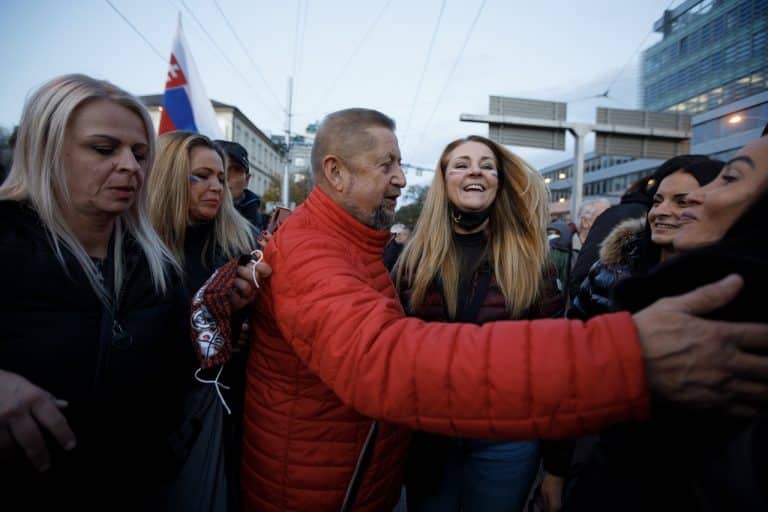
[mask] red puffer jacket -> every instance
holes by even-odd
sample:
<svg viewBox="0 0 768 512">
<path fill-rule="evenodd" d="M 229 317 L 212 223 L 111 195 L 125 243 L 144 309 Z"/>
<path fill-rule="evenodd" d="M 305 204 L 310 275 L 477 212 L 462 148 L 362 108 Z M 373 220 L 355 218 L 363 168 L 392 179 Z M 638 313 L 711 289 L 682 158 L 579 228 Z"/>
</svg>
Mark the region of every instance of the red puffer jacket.
<svg viewBox="0 0 768 512">
<path fill-rule="evenodd" d="M 355 511 L 391 510 L 398 498 L 403 459 L 410 429 L 474 438 L 494 439 L 559 438 L 582 435 L 617 422 L 648 416 L 648 396 L 636 332 L 630 316 L 624 313 L 598 317 L 586 324 L 570 320 L 506 321 L 482 325 L 431 323 L 405 317 L 381 257 L 389 234 L 363 226 L 317 188 L 289 218 L 266 249 L 266 258 L 274 273 L 260 290 L 247 375 L 242 480 L 246 510 L 273 511 L 338 511 L 372 418 L 382 421 L 372 460 L 360 486 Z"/>
</svg>

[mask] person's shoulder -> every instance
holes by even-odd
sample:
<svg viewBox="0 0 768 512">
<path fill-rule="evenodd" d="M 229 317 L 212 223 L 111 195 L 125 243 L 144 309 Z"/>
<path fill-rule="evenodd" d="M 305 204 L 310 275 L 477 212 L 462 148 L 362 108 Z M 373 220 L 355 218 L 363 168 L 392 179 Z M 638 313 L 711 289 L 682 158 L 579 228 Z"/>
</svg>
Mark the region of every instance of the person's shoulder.
<svg viewBox="0 0 768 512">
<path fill-rule="evenodd" d="M 636 242 L 641 235 L 645 227 L 643 218 L 635 218 L 622 221 L 611 230 L 600 245 L 600 261 L 604 264 L 609 266 L 614 265 L 623 265 L 627 264 L 632 255 Z"/>
<path fill-rule="evenodd" d="M 345 243 L 334 232 L 329 226 L 324 226 L 313 217 L 305 208 L 299 207 L 280 225 L 273 238 L 269 243 L 274 244 L 283 256 L 294 255 L 298 250 L 302 253 L 309 252 L 315 254 L 322 249 L 328 249 L 345 251 Z"/>
<path fill-rule="evenodd" d="M 246 189 L 243 192 L 243 197 L 236 206 L 238 209 L 243 210 L 250 211 L 259 209 L 261 204 L 261 197 L 250 190 Z"/>
<path fill-rule="evenodd" d="M 35 234 L 35 236 L 45 231 L 44 226 L 40 218 L 32 206 L 27 201 L 4 200 L 0 200 L 0 233 L 3 239 L 7 239 L 8 236 L 19 237 L 26 237 Z"/>
<path fill-rule="evenodd" d="M 4 221 L 9 220 L 13 217 L 23 217 L 30 218 L 36 215 L 32 207 L 25 201 L 21 201 L 6 199 L 0 200 L 0 217 Z"/>
<path fill-rule="evenodd" d="M 260 211 L 261 199 L 260 197 L 251 191 L 246 189 L 244 192 L 244 196 L 241 201 L 235 203 L 235 207 L 238 212 L 239 213 L 257 227 L 261 227 L 260 225 L 262 216 Z"/>
<path fill-rule="evenodd" d="M 261 202 L 261 197 L 257 194 L 251 190 L 246 188 L 243 192 L 244 196 L 242 202 L 244 204 L 249 204 L 256 203 L 258 207 Z"/>
</svg>

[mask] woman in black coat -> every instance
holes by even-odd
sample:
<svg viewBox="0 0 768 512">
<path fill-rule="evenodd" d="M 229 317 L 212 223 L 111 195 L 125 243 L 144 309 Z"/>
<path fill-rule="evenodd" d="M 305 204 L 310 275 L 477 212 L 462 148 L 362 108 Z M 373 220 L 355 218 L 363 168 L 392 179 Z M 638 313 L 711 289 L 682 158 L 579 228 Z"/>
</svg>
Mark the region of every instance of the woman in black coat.
<svg viewBox="0 0 768 512">
<path fill-rule="evenodd" d="M 765 391 L 758 385 L 741 390 L 754 404 L 755 409 L 741 407 L 716 413 L 681 410 L 657 401 L 650 423 L 640 425 L 627 425 L 612 429 L 604 434 L 577 481 L 567 503 L 567 510 L 717 510 L 768 511 L 768 425 L 765 414 L 756 412 L 766 404 Z M 618 285 L 615 296 L 619 308 L 636 311 L 662 297 L 675 295 L 733 274 L 740 274 L 744 281 L 744 288 L 731 303 L 711 314 L 711 318 L 765 323 L 765 293 L 768 286 L 768 247 L 764 233 L 768 210 L 768 137 L 763 137 L 741 149 L 737 157 L 727 163 L 715 181 L 688 194 L 688 204 L 682 215 L 683 225 L 672 242 L 682 254 L 663 263 L 641 279 L 633 277 Z M 733 339 L 733 358 L 750 358 L 749 349 Z M 755 366 L 753 377 L 758 381 L 766 379 L 766 369 Z"/>
<path fill-rule="evenodd" d="M 585 320 L 604 313 L 615 311 L 612 296 L 613 291 L 618 282 L 632 275 L 640 275 L 676 253 L 671 241 L 682 224 L 680 216 L 684 208 L 687 193 L 712 181 L 722 168 L 723 162 L 696 155 L 682 155 L 665 162 L 653 176 L 648 193 L 652 202 L 646 216 L 624 221 L 616 226 L 601 243 L 598 261 L 594 263 L 573 299 L 568 317 Z"/>
<path fill-rule="evenodd" d="M 153 224 L 163 240 L 181 263 L 183 280 L 190 301 L 216 270 L 233 258 L 249 253 L 254 249 L 253 226 L 235 209 L 227 183 L 226 159 L 223 150 L 206 136 L 192 132 L 175 131 L 160 135 L 158 155 L 148 185 L 150 190 L 149 213 Z M 222 395 L 223 405 L 233 414 L 225 416 L 224 437 L 229 472 L 230 510 L 238 509 L 239 444 L 246 357 L 244 343 L 248 333 L 241 331 L 248 312 L 246 306 L 253 301 L 256 291 L 252 276 L 265 277 L 268 273 L 266 265 L 260 262 L 253 274 L 251 266 L 239 266 L 229 298 L 232 312 L 231 325 L 233 352 L 226 365 L 209 368 L 201 378 L 205 381 L 215 381 L 224 384 L 218 391 Z"/>
<path fill-rule="evenodd" d="M 162 508 L 163 487 L 174 478 L 178 467 L 168 437 L 178 425 L 182 397 L 192 377 L 193 359 L 187 332 L 186 299 L 180 287 L 177 262 L 152 228 L 146 213 L 146 177 L 154 157 L 154 129 L 148 113 L 139 100 L 111 84 L 82 75 L 68 75 L 51 80 L 34 93 L 25 105 L 11 173 L 0 189 L 0 290 L 0 321 L 4 327 L 0 340 L 0 471 L 3 510 L 102 509 L 114 510 Z"/>
</svg>

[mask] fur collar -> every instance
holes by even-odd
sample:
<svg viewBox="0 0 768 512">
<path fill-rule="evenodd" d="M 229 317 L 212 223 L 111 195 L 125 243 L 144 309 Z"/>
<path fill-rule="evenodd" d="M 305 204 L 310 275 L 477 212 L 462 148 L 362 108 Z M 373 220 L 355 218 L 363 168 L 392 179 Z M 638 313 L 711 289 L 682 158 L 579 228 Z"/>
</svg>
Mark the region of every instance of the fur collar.
<svg viewBox="0 0 768 512">
<path fill-rule="evenodd" d="M 636 250 L 638 240 L 645 227 L 645 217 L 626 220 L 616 225 L 600 245 L 600 258 L 606 265 L 614 265 L 629 264 L 633 258 Z"/>
</svg>

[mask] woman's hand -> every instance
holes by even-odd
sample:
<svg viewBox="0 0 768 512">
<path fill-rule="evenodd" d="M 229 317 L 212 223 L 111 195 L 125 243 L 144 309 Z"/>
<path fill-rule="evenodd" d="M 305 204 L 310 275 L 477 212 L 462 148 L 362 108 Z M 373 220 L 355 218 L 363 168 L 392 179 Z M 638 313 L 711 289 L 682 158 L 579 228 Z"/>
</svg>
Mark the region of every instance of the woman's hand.
<svg viewBox="0 0 768 512">
<path fill-rule="evenodd" d="M 0 370 L 0 454 L 16 449 L 16 445 L 22 448 L 30 462 L 40 471 L 46 471 L 50 466 L 50 455 L 41 431 L 41 427 L 50 432 L 65 450 L 72 450 L 76 444 L 76 438 L 64 416 L 59 409 L 67 406 L 66 402 L 56 399 L 48 392 L 38 387 L 19 375 Z"/>
<path fill-rule="evenodd" d="M 256 239 L 256 243 L 257 242 L 261 250 L 264 250 L 268 242 L 272 239 L 273 235 L 267 231 L 265 231 L 267 230 L 261 231 L 261 237 L 257 238 Z"/>
<path fill-rule="evenodd" d="M 257 286 L 254 282 L 254 274 L 256 277 L 257 282 L 268 277 L 272 271 L 270 266 L 263 262 L 255 264 L 255 274 L 254 271 L 254 262 L 244 266 L 237 266 L 237 272 L 230 295 L 230 302 L 235 312 L 240 310 L 255 299 Z"/>
</svg>

